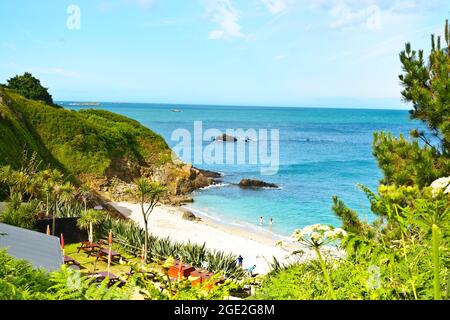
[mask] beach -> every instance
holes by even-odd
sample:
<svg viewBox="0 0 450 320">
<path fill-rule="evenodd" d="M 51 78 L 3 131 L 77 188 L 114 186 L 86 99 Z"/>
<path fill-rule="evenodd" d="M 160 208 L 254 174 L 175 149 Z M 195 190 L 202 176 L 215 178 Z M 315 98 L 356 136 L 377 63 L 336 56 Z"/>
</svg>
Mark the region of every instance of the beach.
<svg viewBox="0 0 450 320">
<path fill-rule="evenodd" d="M 347 206 L 364 214 L 363 219 L 370 223 L 377 218 L 370 212 L 370 204 L 365 195 L 355 185 L 359 183 L 375 191 L 378 182 L 381 178 L 380 171 L 372 155 L 373 132 L 389 127 L 393 135 L 408 134 L 415 126 L 408 122 L 408 111 L 325 109 L 300 108 L 176 105 L 181 113 L 170 112 L 175 106 L 160 104 L 117 104 L 102 102 L 102 109 L 122 115 L 138 121 L 163 137 L 169 146 L 183 162 L 192 164 L 195 168 L 221 173 L 220 182 L 210 187 L 196 190 L 192 195 L 194 202 L 189 204 L 190 208 L 204 213 L 216 220 L 232 223 L 237 222 L 257 227 L 259 217 L 263 216 L 267 226 L 270 218 L 274 219 L 273 232 L 289 237 L 295 229 L 318 223 L 341 227 L 341 222 L 331 209 L 333 196 L 338 196 Z M 171 138 L 176 129 L 187 129 L 193 138 L 194 122 L 202 120 L 203 131 L 217 129 L 224 133 L 227 129 L 256 129 L 262 128 L 279 130 L 279 159 L 278 173 L 273 175 L 262 175 L 260 170 L 269 164 L 249 163 L 251 148 L 262 150 L 258 142 L 265 139 L 247 143 L 245 150 L 238 151 L 238 144 L 204 141 L 202 145 L 189 142 L 191 152 L 179 150 L 180 140 Z M 237 186 L 242 179 L 255 179 L 280 186 L 275 189 L 244 189 Z M 206 161 L 211 146 L 217 147 L 217 161 Z M 233 147 L 235 157 L 227 156 L 227 149 Z M 276 154 L 274 149 L 267 145 L 267 155 Z M 72 110 L 83 110 L 84 106 L 67 106 Z M 237 164 L 238 155 L 247 161 Z M 203 156 L 194 158 L 197 153 Z M 191 154 L 191 158 L 183 156 Z"/>
<path fill-rule="evenodd" d="M 179 242 L 191 242 L 199 244 L 206 243 L 206 247 L 210 249 L 223 251 L 237 256 L 242 254 L 244 268 L 248 268 L 249 266 L 256 265 L 255 274 L 266 274 L 270 269 L 269 263 L 273 261 L 274 256 L 279 262 L 286 263 L 308 259 L 314 256 L 311 250 L 299 244 L 287 242 L 286 241 L 284 247 L 276 246 L 276 242 L 282 238 L 268 232 L 260 231 L 262 232 L 252 231 L 244 228 L 218 223 L 213 220 L 202 216 L 200 221 L 194 221 L 184 220 L 182 216 L 186 209 L 180 207 L 176 207 L 165 205 L 160 205 L 155 207 L 150 216 L 149 223 L 149 231 L 154 235 L 160 237 L 169 237 L 173 240 Z M 111 202 L 109 203 L 126 217 L 136 222 L 143 228 L 143 220 L 140 205 L 127 202 Z M 290 255 L 295 250 L 303 250 L 305 254 L 299 255 Z"/>
</svg>

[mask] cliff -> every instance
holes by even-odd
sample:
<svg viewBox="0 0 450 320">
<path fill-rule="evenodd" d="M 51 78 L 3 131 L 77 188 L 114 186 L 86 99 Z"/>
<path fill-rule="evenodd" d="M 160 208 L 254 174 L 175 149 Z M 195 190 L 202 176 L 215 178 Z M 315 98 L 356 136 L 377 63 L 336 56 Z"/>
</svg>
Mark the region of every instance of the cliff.
<svg viewBox="0 0 450 320">
<path fill-rule="evenodd" d="M 172 157 L 172 152 L 162 137 L 134 120 L 108 111 L 94 109 L 76 111 L 53 107 L 37 101 L 27 99 L 11 90 L 0 87 L 0 165 L 10 165 L 14 168 L 21 168 L 34 154 L 42 169 L 49 167 L 60 169 L 66 176 L 73 177 L 74 181 L 87 183 L 96 190 L 112 192 L 113 187 L 128 185 L 138 176 L 146 176 L 158 181 L 167 186 L 171 197 L 186 195 L 195 189 L 210 184 L 213 180 L 200 171 Z"/>
</svg>

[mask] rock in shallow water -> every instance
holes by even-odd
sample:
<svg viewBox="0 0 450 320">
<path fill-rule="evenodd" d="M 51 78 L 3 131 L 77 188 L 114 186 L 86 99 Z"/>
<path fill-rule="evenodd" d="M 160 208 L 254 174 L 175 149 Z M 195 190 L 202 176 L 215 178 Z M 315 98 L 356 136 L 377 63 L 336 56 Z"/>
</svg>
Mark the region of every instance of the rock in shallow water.
<svg viewBox="0 0 450 320">
<path fill-rule="evenodd" d="M 271 183 L 268 183 L 260 180 L 252 179 L 242 179 L 239 183 L 238 185 L 242 188 L 279 188 L 279 186 L 275 184 Z"/>
<path fill-rule="evenodd" d="M 238 140 L 237 138 L 226 134 L 223 134 L 215 138 L 216 141 L 231 142 L 237 142 Z"/>
<path fill-rule="evenodd" d="M 189 211 L 185 211 L 182 216 L 182 219 L 184 220 L 193 221 L 197 221 L 201 219 L 199 218 L 197 218 L 193 213 Z"/>
</svg>

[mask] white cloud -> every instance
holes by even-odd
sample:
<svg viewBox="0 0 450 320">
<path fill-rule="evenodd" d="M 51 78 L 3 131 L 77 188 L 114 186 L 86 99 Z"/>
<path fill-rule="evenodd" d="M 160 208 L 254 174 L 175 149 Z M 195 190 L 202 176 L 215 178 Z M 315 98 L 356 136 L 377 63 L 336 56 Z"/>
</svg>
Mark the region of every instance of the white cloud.
<svg viewBox="0 0 450 320">
<path fill-rule="evenodd" d="M 406 12 L 415 12 L 419 13 L 424 10 L 432 10 L 441 6 L 446 0 L 292 0 L 299 3 L 308 4 L 312 7 L 320 8 L 325 10 L 329 10 L 339 4 L 345 4 L 352 10 L 360 10 L 368 7 L 374 5 L 378 6 L 383 11 L 392 11 L 405 13 Z"/>
<path fill-rule="evenodd" d="M 298 5 L 312 9 L 321 10 L 329 13 L 330 17 L 333 19 L 329 25 L 333 28 L 361 27 L 373 30 L 382 28 L 382 17 L 389 15 L 408 14 L 419 14 L 424 11 L 433 10 L 437 10 L 443 7 L 444 2 L 449 0 L 289 0 L 284 0 L 289 2 L 289 6 Z"/>
<path fill-rule="evenodd" d="M 286 4 L 284 0 L 261 0 L 266 7 L 271 13 L 276 14 L 280 13 L 285 12 L 287 8 Z"/>
<path fill-rule="evenodd" d="M 147 9 L 153 6 L 156 1 L 157 0 L 126 0 L 126 1 L 137 5 L 143 8 Z"/>
<path fill-rule="evenodd" d="M 371 5 L 365 8 L 359 9 L 353 9 L 348 5 L 344 1 L 335 6 L 329 11 L 331 16 L 332 16 L 336 19 L 329 25 L 333 28 L 340 28 L 352 26 L 364 26 L 371 30 L 380 29 L 381 27 L 381 9 L 375 5 Z"/>
<path fill-rule="evenodd" d="M 209 36 L 210 39 L 227 39 L 243 37 L 244 35 L 241 30 L 241 26 L 239 22 L 239 11 L 234 8 L 230 0 L 207 0 L 207 13 L 212 21 L 218 24 L 218 28 L 210 31 Z"/>
</svg>

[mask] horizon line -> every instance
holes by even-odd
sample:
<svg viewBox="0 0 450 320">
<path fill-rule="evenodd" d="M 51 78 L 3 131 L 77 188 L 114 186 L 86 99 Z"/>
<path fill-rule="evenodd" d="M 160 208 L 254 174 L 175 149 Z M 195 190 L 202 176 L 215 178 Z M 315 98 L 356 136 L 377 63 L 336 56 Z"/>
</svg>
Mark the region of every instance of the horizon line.
<svg viewBox="0 0 450 320">
<path fill-rule="evenodd" d="M 187 106 L 210 107 L 232 107 L 255 108 L 280 108 L 303 109 L 341 109 L 364 110 L 382 110 L 403 111 L 407 111 L 412 109 L 409 107 L 404 103 L 404 107 L 400 107 L 396 108 L 392 107 L 383 107 L 343 106 L 300 106 L 294 105 L 290 106 L 284 105 L 259 105 L 229 104 L 218 104 L 196 103 L 184 103 L 150 102 L 146 102 L 106 101 L 77 100 L 55 100 L 55 103 L 87 103 L 110 104 L 125 104 L 154 105 L 167 106 L 171 106 L 175 108 L 178 106 Z M 86 105 L 82 107 L 96 107 L 92 106 Z"/>
</svg>

